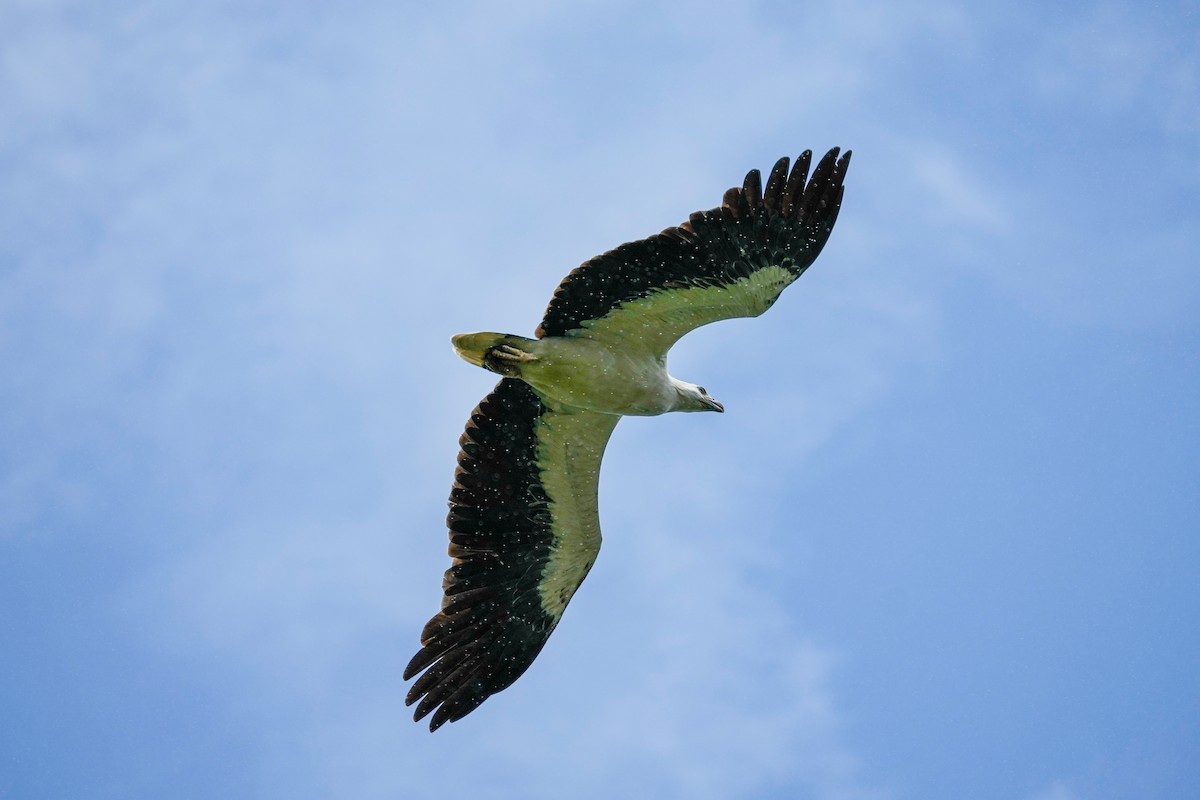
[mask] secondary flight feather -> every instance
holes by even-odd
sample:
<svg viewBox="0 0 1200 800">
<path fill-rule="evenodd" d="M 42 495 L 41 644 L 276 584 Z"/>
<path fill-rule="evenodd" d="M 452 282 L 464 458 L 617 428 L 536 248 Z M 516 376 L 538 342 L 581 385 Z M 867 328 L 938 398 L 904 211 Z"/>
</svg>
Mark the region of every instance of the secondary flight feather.
<svg viewBox="0 0 1200 800">
<path fill-rule="evenodd" d="M 667 351 L 685 333 L 717 320 L 760 315 L 813 263 L 829 238 L 839 212 L 850 154 L 834 147 L 820 161 L 810 179 L 811 151 L 804 152 L 793 167 L 786 157 L 775 163 L 764 190 L 758 170 L 750 171 L 741 187 L 727 190 L 720 208 L 692 214 L 686 222 L 643 240 L 625 244 L 579 266 L 560 283 L 533 338 L 497 333 L 461 334 L 451 340 L 463 359 L 505 376 L 472 413 L 462 436 L 448 519 L 452 565 L 444 575 L 442 609 L 423 627 L 420 649 L 405 669 L 404 680 L 418 676 L 406 697 L 417 721 L 432 713 L 430 731 L 463 717 L 523 674 L 542 649 L 595 560 L 601 541 L 597 496 L 598 475 L 605 445 L 621 416 L 725 410 L 703 387 L 673 378 L 666 370 Z"/>
</svg>

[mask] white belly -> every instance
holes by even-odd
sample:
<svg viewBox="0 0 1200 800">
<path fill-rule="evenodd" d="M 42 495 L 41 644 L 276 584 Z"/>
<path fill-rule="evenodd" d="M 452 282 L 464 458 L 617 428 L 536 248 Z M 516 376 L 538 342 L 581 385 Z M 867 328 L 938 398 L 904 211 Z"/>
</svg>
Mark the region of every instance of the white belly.
<svg viewBox="0 0 1200 800">
<path fill-rule="evenodd" d="M 521 377 L 533 386 L 551 406 L 566 405 L 604 413 L 641 416 L 662 414 L 673 409 L 676 395 L 666 371 L 665 363 L 649 354 L 623 349 L 614 349 L 588 338 L 567 336 L 542 339 L 531 349 L 538 360 L 522 364 Z"/>
</svg>

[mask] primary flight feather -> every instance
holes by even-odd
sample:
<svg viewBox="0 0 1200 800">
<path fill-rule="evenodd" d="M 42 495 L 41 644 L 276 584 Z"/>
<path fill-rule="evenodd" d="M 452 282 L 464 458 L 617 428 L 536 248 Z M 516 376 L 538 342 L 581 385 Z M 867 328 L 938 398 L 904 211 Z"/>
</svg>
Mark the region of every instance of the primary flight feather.
<svg viewBox="0 0 1200 800">
<path fill-rule="evenodd" d="M 557 288 L 534 338 L 494 333 L 461 334 L 451 340 L 461 358 L 505 376 L 473 412 L 462 436 L 448 519 L 452 565 L 444 575 L 442 608 L 421 631 L 421 648 L 405 668 L 405 681 L 419 675 L 405 698 L 418 721 L 432 712 L 430 731 L 461 718 L 520 677 L 538 655 L 593 563 L 601 545 L 596 486 L 606 442 L 621 416 L 725 410 L 703 387 L 672 378 L 666 371 L 667 351 L 683 334 L 717 320 L 760 315 L 818 257 L 838 217 L 850 154 L 834 148 L 823 157 L 809 179 L 812 152 L 805 151 L 790 170 L 787 157 L 777 161 L 763 190 L 758 170 L 749 172 L 742 187 L 728 190 L 719 209 L 692 214 L 684 224 L 593 258 L 570 273 Z"/>
</svg>

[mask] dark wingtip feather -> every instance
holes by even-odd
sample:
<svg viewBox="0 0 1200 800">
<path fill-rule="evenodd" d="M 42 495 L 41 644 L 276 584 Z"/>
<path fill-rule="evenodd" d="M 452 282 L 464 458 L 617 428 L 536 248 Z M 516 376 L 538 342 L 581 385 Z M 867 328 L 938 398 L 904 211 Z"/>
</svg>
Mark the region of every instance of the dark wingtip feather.
<svg viewBox="0 0 1200 800">
<path fill-rule="evenodd" d="M 841 149 L 835 146 L 822 157 L 803 192 L 803 195 L 799 203 L 798 216 L 805 218 L 827 207 L 832 199 L 831 193 L 836 191 L 837 186 L 833 179 L 838 162 L 837 157 Z"/>
<path fill-rule="evenodd" d="M 437 656 L 437 649 L 432 647 L 424 647 L 416 653 L 408 663 L 402 675 L 402 680 L 407 681 L 411 679 L 434 660 Z"/>
<path fill-rule="evenodd" d="M 444 707 L 438 711 L 431 720 L 429 725 L 429 729 L 431 733 L 436 731 L 449 720 L 444 712 L 445 711 Z M 419 718 L 414 717 L 414 721 L 419 721 Z"/>
<path fill-rule="evenodd" d="M 790 160 L 788 157 L 782 157 L 775 164 L 770 174 L 763 198 L 763 204 L 769 211 L 781 211 Z"/>
<path fill-rule="evenodd" d="M 812 150 L 805 150 L 797 160 L 788 177 L 783 192 L 783 204 L 781 210 L 785 216 L 792 216 L 802 197 L 811 164 Z"/>
<path fill-rule="evenodd" d="M 430 722 L 430 732 L 435 731 L 447 722 L 454 722 L 462 718 L 479 707 L 486 698 L 486 695 L 482 695 L 470 683 L 459 689 L 446 699 L 434 714 Z"/>
<path fill-rule="evenodd" d="M 758 169 L 752 169 L 747 173 L 743 186 L 743 193 L 750 209 L 753 211 L 758 209 L 762 204 L 762 193 L 761 174 Z"/>
<path fill-rule="evenodd" d="M 478 691 L 479 687 L 473 685 L 480 673 L 487 665 L 482 653 L 473 653 L 455 664 L 428 686 L 414 713 L 414 721 L 418 721 L 428 714 L 444 704 L 453 707 L 451 699 L 466 690 Z"/>
<path fill-rule="evenodd" d="M 834 177 L 834 183 L 840 185 L 847 172 L 853 150 L 846 150 L 837 164 Z"/>
</svg>

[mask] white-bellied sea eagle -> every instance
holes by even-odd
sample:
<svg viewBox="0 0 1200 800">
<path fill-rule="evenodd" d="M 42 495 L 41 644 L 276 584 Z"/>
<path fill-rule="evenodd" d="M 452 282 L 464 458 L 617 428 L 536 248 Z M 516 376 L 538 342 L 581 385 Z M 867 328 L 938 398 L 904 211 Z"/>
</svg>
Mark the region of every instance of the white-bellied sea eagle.
<svg viewBox="0 0 1200 800">
<path fill-rule="evenodd" d="M 448 519 L 452 565 L 444 574 L 442 608 L 423 628 L 420 649 L 405 668 L 405 681 L 421 673 L 406 697 L 417 721 L 433 712 L 429 730 L 461 718 L 522 675 L 542 649 L 601 548 L 597 488 L 601 457 L 614 427 L 623 415 L 656 415 L 672 411 L 724 411 L 703 387 L 672 378 L 667 371 L 667 351 L 686 332 L 719 320 L 760 315 L 813 263 L 825 244 L 838 216 L 850 154 L 834 148 L 822 158 L 809 180 L 811 151 L 804 152 L 790 171 L 787 157 L 775 163 L 763 192 L 759 170 L 749 172 L 742 187 L 726 191 L 721 208 L 692 214 L 685 223 L 595 257 L 568 274 L 554 293 L 534 339 L 488 332 L 453 336 L 453 348 L 464 360 L 505 376 L 473 412 L 462 436 Z"/>
</svg>

